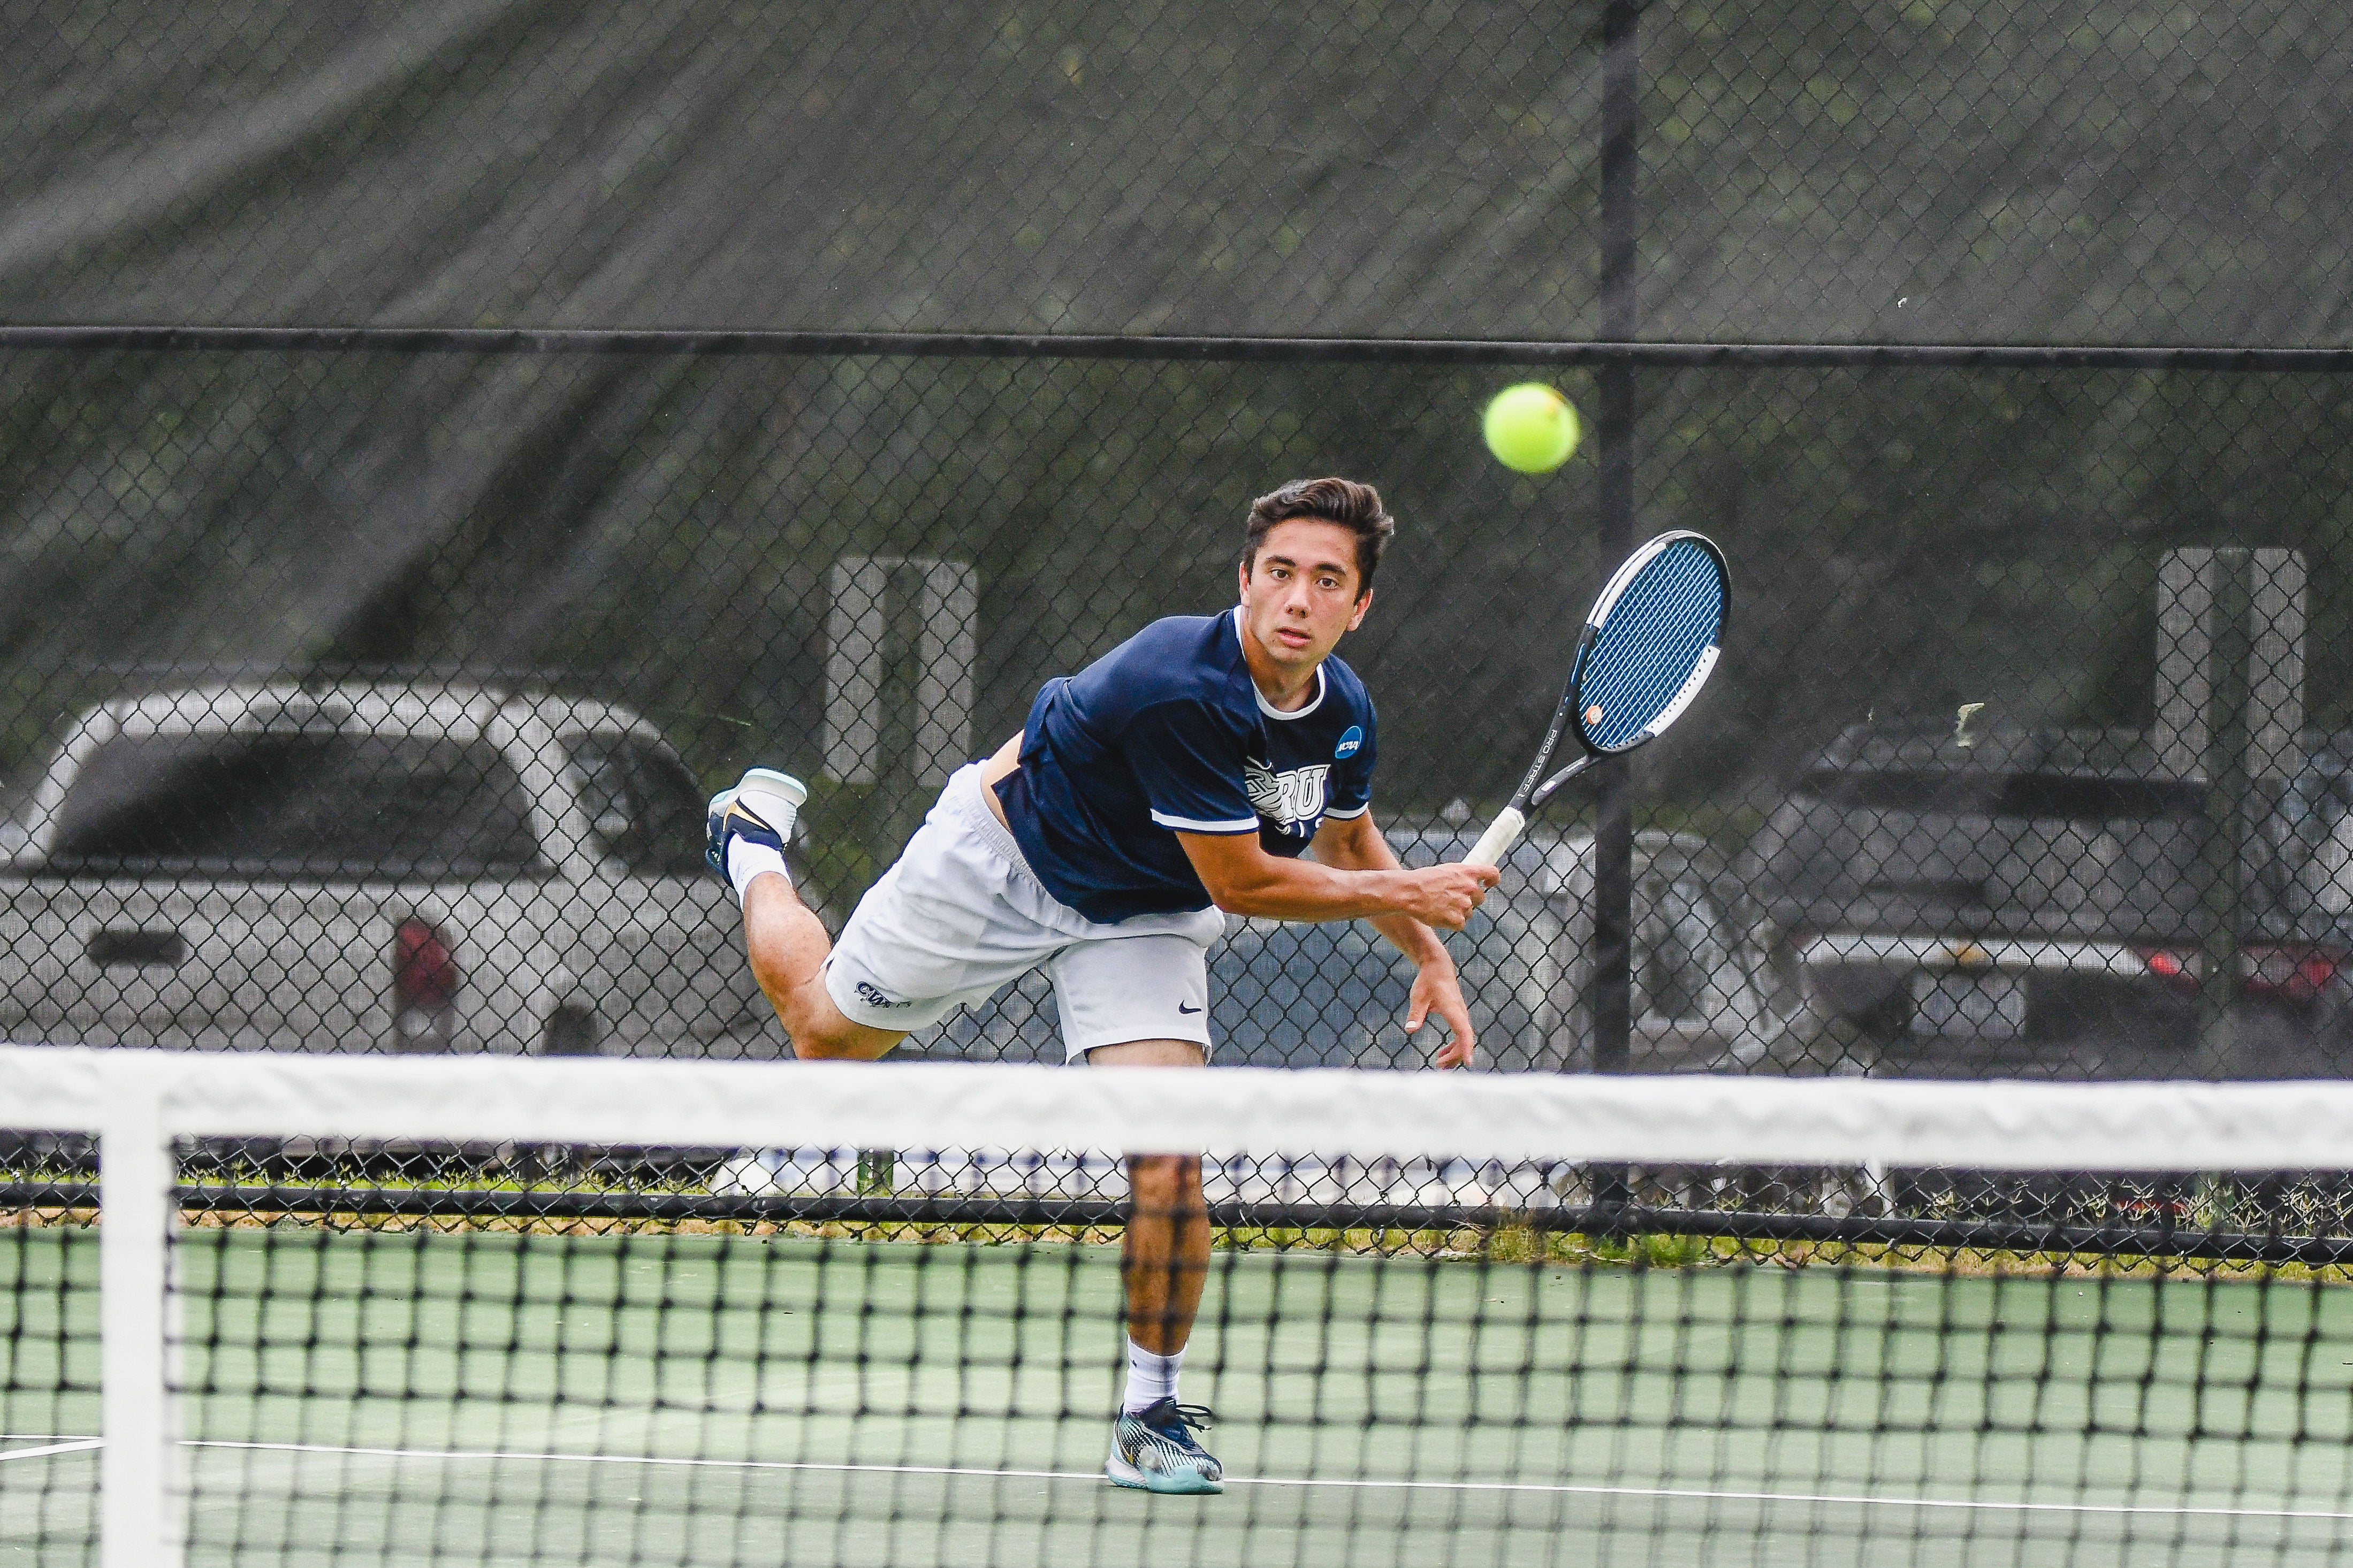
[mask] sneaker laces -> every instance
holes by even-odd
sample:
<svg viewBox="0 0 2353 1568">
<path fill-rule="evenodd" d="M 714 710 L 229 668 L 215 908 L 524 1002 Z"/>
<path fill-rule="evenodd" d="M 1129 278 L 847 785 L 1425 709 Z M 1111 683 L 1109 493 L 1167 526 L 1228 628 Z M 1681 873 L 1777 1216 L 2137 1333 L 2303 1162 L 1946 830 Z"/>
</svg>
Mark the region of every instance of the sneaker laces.
<svg viewBox="0 0 2353 1568">
<path fill-rule="evenodd" d="M 1171 1415 L 1181 1430 L 1203 1431 L 1209 1428 L 1214 1419 L 1212 1409 L 1205 1405 L 1178 1404 L 1172 1400 L 1163 1400 L 1139 1414 L 1139 1419 L 1155 1414 L 1163 1407 Z"/>
</svg>

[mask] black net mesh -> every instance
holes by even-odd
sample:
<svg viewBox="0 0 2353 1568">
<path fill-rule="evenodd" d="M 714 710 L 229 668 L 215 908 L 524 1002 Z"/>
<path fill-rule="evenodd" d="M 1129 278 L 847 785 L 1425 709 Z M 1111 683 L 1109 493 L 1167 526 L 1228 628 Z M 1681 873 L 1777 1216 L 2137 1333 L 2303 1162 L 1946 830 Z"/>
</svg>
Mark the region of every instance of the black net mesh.
<svg viewBox="0 0 2353 1568">
<path fill-rule="evenodd" d="M 2329 1347 L 2348 1331 L 2341 1282 L 2083 1260 L 1655 1237 L 1638 1243 L 1519 1230 L 1226 1232 L 1186 1369 L 1187 1394 L 1214 1412 L 1198 1438 L 1226 1470 L 1223 1497 L 1153 1499 L 1102 1483 L 1120 1369 L 1116 1254 L 1103 1234 L 753 1225 L 747 1237 L 638 1227 L 461 1226 L 441 1223 L 343 1230 L 202 1228 L 182 1242 L 193 1552 L 258 1563 L 308 1561 L 320 1539 L 364 1542 L 388 1561 L 959 1563 L 1021 1551 L 1050 1563 L 1140 1552 L 1298 1563 L 1405 1563 L 1425 1557 L 1634 1563 L 1701 1560 L 1716 1552 L 1908 1552 L 1965 1563 L 2334 1561 L 2340 1551 L 2348 1379 Z"/>
<path fill-rule="evenodd" d="M 1958 1563 L 2337 1563 L 2353 1496 L 2346 1359 L 2353 1216 L 2341 1171 L 1994 1171 L 1868 1162 L 1593 1166 L 1567 1161 L 1230 1154 L 1208 1161 L 1201 1206 L 1164 1205 L 1116 1154 L 527 1144 L 422 1139 L 181 1139 L 159 1411 L 170 1436 L 164 1514 L 195 1562 L 962 1563 L 1151 1552 L 1305 1563 L 1480 1560 L 1643 1563 L 1880 1552 Z M 42 1562 L 95 1561 L 100 1240 L 67 1150 L 46 1149 L 46 1183 L 11 1191 L 5 1517 L 10 1545 Z M 1202 1287 L 1181 1392 L 1223 1495 L 1158 1496 L 1104 1485 L 1143 1290 L 1162 1273 Z M 2175 1125 L 2179 1103 L 2018 1102 L 2002 1122 L 2063 1148 Z M 489 1084 L 417 1079 L 433 1117 L 533 1119 Z M 1200 1225 L 1199 1262 L 1137 1260 L 1139 1227 Z M 1461 1131 L 1454 1078 L 1424 1094 L 1434 1148 Z M 973 1079 L 905 1088 L 951 1128 Z"/>
<path fill-rule="evenodd" d="M 101 1426 L 100 1289 L 96 1196 L 90 1184 L 72 1182 L 95 1149 L 90 1138 L 10 1134 L 3 1142 L 12 1179 L 6 1226 L 0 1234 L 0 1293 L 6 1297 L 5 1343 L 0 1342 L 0 1453 L 9 1468 L 2 1527 L 9 1548 L 36 1562 L 95 1562 L 99 1530 L 94 1459 Z M 15 1179 L 24 1175 L 42 1184 L 51 1203 L 34 1208 Z"/>
</svg>

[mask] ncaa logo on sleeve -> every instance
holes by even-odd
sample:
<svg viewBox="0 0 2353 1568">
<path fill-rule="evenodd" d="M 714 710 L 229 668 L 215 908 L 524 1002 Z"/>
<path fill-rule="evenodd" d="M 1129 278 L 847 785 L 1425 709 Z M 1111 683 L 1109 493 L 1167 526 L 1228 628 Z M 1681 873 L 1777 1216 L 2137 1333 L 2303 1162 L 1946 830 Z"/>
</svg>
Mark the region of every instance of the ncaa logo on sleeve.
<svg viewBox="0 0 2353 1568">
<path fill-rule="evenodd" d="M 1352 725 L 1340 737 L 1334 754 L 1335 760 L 1344 760 L 1351 756 L 1360 750 L 1363 743 L 1364 734 L 1361 727 Z"/>
</svg>

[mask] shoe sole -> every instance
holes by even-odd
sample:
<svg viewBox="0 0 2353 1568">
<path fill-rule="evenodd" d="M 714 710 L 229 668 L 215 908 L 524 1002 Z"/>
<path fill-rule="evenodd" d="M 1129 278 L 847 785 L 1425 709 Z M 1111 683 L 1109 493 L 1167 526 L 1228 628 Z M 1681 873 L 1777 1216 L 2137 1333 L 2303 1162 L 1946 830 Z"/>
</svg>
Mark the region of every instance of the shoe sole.
<svg viewBox="0 0 2353 1568">
<path fill-rule="evenodd" d="M 1222 1493 L 1222 1481 L 1209 1479 L 1196 1474 L 1171 1476 L 1148 1475 L 1127 1462 L 1114 1450 L 1106 1460 L 1105 1476 L 1115 1486 L 1145 1490 L 1163 1495 L 1203 1495 Z"/>
</svg>

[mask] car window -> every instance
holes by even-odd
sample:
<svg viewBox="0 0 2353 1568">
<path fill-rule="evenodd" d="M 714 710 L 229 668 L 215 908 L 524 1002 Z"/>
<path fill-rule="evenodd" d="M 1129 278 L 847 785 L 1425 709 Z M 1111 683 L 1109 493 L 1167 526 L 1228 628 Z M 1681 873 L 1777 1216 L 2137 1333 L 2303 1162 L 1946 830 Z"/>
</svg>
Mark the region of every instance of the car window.
<svg viewBox="0 0 2353 1568">
<path fill-rule="evenodd" d="M 565 743 L 568 762 L 597 850 L 636 875 L 684 876 L 701 872 L 705 801 L 692 776 L 677 758 L 657 743 L 628 736 L 593 735 L 570 738 Z"/>
<path fill-rule="evenodd" d="M 76 775 L 61 811 L 48 863 L 58 872 L 195 868 L 254 875 L 440 878 L 512 872 L 538 865 L 539 849 L 522 783 L 500 749 L 488 742 L 313 731 L 290 734 L 183 734 L 118 737 L 100 744 Z"/>
</svg>

